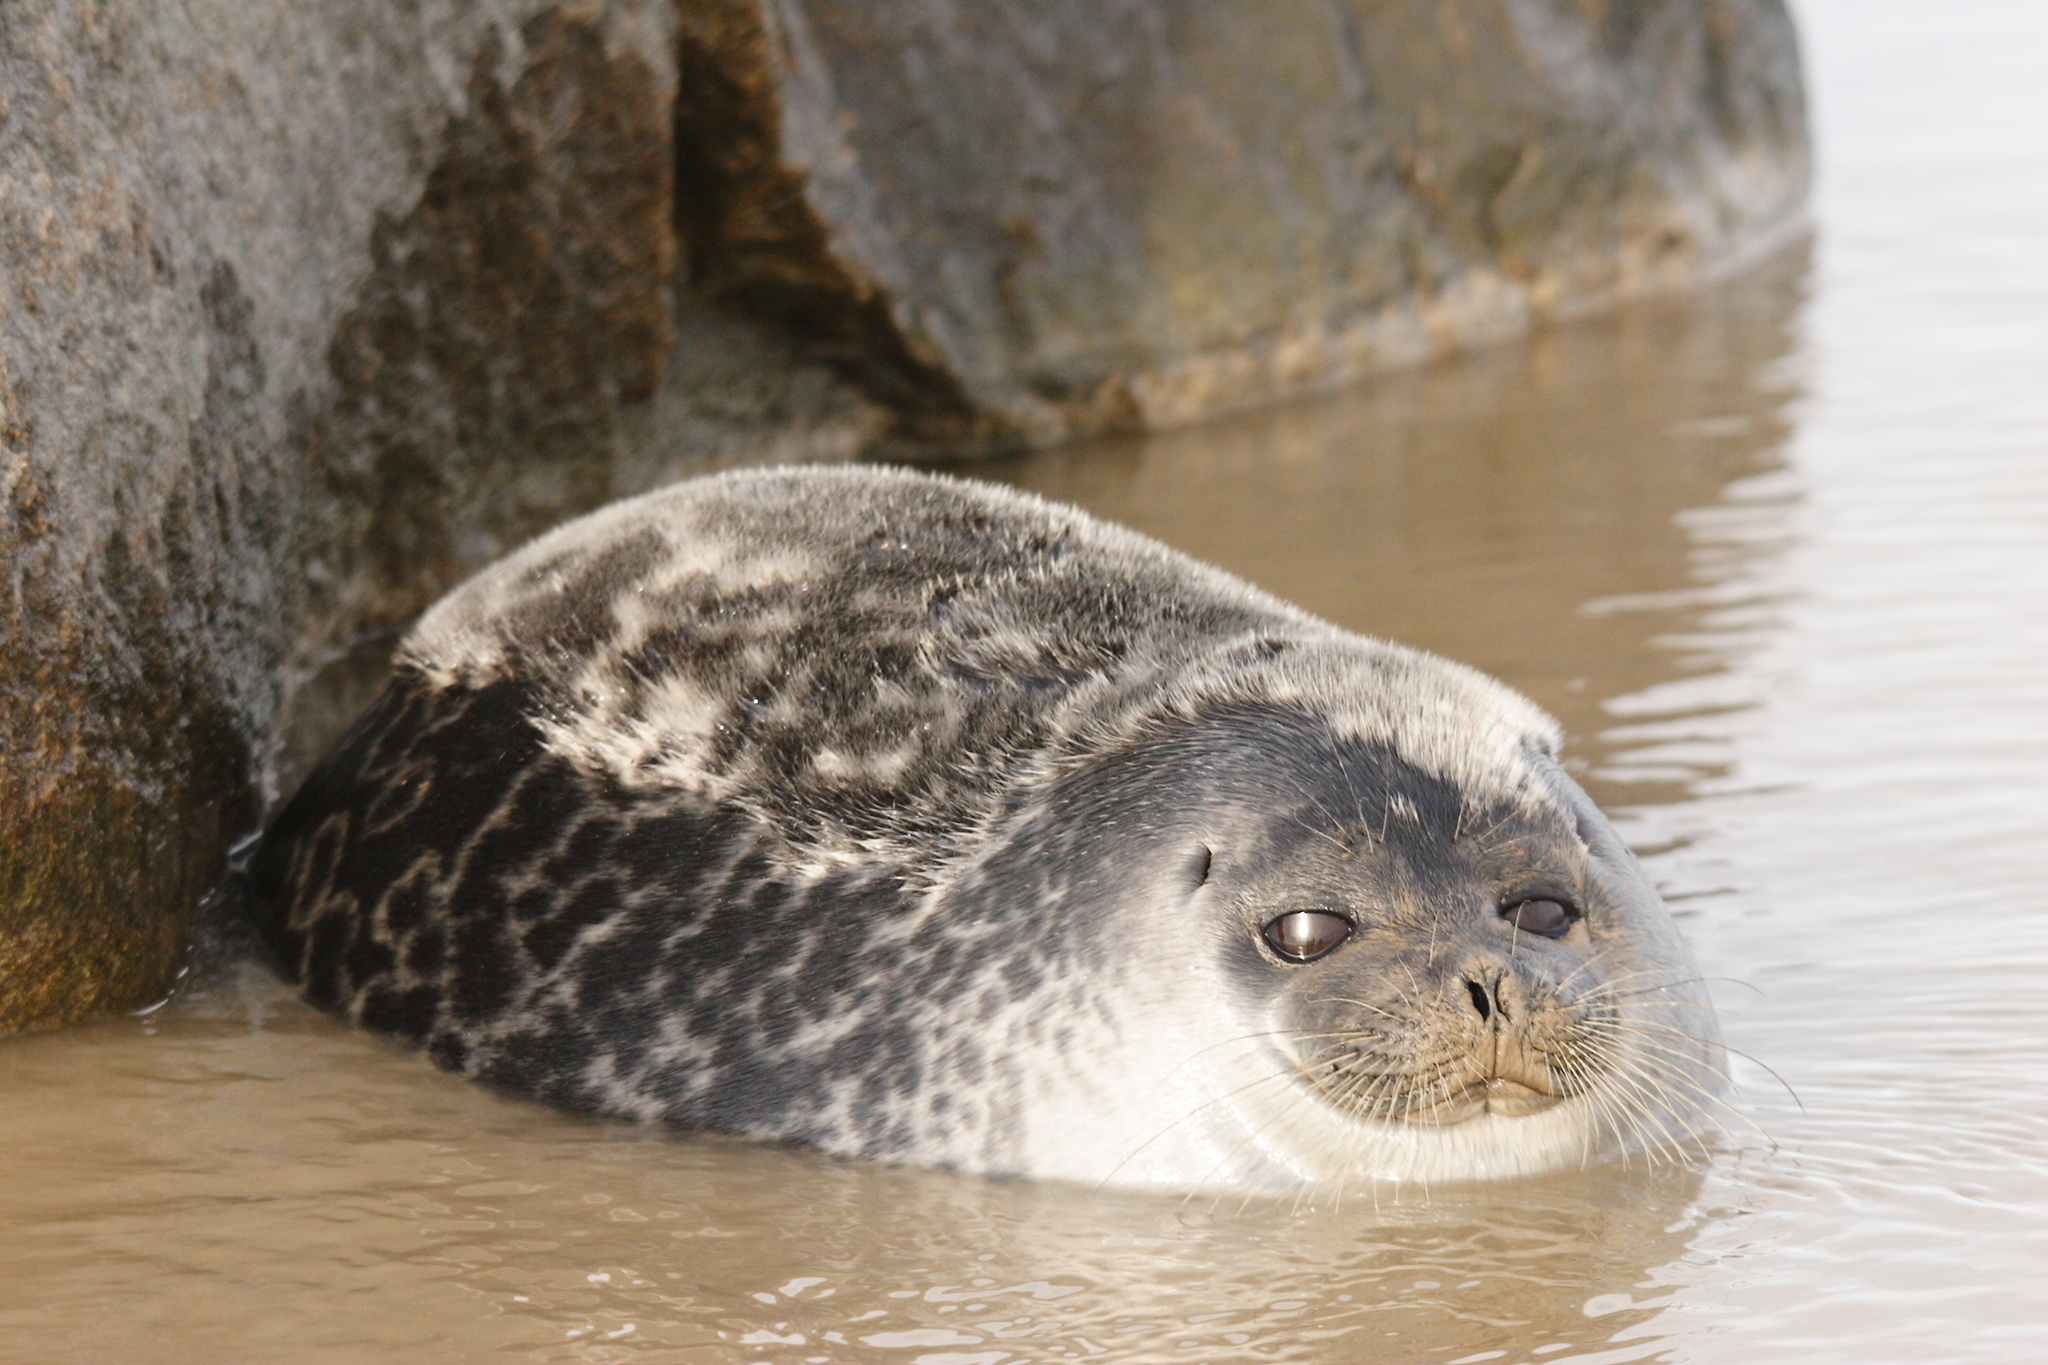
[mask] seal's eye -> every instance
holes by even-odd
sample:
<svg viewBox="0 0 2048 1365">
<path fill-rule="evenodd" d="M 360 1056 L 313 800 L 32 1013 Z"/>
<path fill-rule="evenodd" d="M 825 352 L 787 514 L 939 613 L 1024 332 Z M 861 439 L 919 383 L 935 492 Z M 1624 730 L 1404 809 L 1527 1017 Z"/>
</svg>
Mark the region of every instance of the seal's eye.
<svg viewBox="0 0 2048 1365">
<path fill-rule="evenodd" d="M 1292 962 L 1305 963 L 1326 955 L 1347 940 L 1354 931 L 1353 923 L 1339 915 L 1323 911 L 1297 911 L 1280 916 L 1265 926 L 1264 939 L 1277 955 Z"/>
<path fill-rule="evenodd" d="M 1500 912 L 1502 917 L 1510 922 L 1519 931 L 1550 938 L 1561 938 L 1570 931 L 1574 918 L 1569 908 L 1559 901 L 1546 899 L 1531 899 L 1506 906 Z"/>
</svg>

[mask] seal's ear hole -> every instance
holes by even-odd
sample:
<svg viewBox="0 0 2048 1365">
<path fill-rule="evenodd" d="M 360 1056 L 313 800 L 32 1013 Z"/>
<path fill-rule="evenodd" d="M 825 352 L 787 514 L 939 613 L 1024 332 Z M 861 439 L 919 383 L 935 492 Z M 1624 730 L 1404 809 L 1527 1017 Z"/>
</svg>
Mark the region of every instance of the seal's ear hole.
<svg viewBox="0 0 2048 1365">
<path fill-rule="evenodd" d="M 1344 917 L 1327 911 L 1312 910 L 1291 912 L 1268 922 L 1263 931 L 1263 938 L 1275 954 L 1288 962 L 1307 963 L 1328 954 L 1348 939 L 1354 931 L 1353 923 Z"/>
<path fill-rule="evenodd" d="M 1565 903 L 1550 899 L 1529 899 L 1503 907 L 1499 914 L 1519 931 L 1549 938 L 1560 938 L 1566 935 L 1577 917 L 1574 908 Z"/>
<path fill-rule="evenodd" d="M 1193 882 L 1198 887 L 1207 884 L 1213 863 L 1213 852 L 1207 845 L 1199 845 L 1193 860 L 1191 869 Z"/>
</svg>

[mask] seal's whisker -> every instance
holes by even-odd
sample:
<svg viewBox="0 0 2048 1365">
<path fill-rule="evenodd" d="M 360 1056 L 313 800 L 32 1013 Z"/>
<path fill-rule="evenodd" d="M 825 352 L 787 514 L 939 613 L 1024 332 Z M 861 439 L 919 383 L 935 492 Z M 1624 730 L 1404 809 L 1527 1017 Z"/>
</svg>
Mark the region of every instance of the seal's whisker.
<svg viewBox="0 0 2048 1365">
<path fill-rule="evenodd" d="M 1661 979 L 1649 985 L 1630 986 L 1631 982 L 1652 974 L 1638 972 L 1604 982 L 1592 988 L 1579 997 L 1583 1001 L 1591 1002 L 1601 1000 L 1638 997 L 1689 985 L 1699 984 L 1703 979 L 1698 977 Z"/>
<path fill-rule="evenodd" d="M 1595 1149 L 1595 1138 L 1602 1126 L 1614 1129 L 1613 1099 L 1596 1089 L 1588 1089 L 1585 1094 L 1594 1114 L 1594 1121 L 1582 1128 L 1580 1136 L 1580 1169 L 1587 1169 L 1593 1160 Z M 1584 1069 L 1573 1063 L 1565 1068 L 1565 1075 Z"/>
<path fill-rule="evenodd" d="M 1604 946 L 1589 954 L 1558 982 L 1555 988 L 1560 993 L 1566 990 L 1581 973 L 1591 971 L 1603 965 L 1612 950 Z"/>
<path fill-rule="evenodd" d="M 1408 1022 L 1408 1016 L 1404 1016 L 1395 1011 L 1351 997 L 1333 995 L 1322 998 L 1329 1003 L 1348 1004 L 1367 1011 L 1376 1015 L 1404 1023 Z"/>
<path fill-rule="evenodd" d="M 1627 1103 L 1648 1098 L 1631 1092 L 1607 1046 L 1599 1046 L 1596 1039 L 1591 1050 L 1602 1064 L 1597 1072 L 1606 1078 L 1606 1088 L 1580 1084 L 1594 1071 L 1590 1058 L 1573 1053 L 1558 1059 L 1568 1089 L 1587 1095 L 1622 1148 L 1622 1160 L 1628 1163 L 1628 1144 L 1632 1130 L 1648 1133 L 1642 1118 L 1642 1103 Z M 1588 1140 L 1581 1147 L 1581 1161 L 1589 1148 Z"/>
<path fill-rule="evenodd" d="M 1726 1082 L 1728 1077 L 1689 1052 L 1638 1038 L 1630 1040 L 1630 1046 L 1637 1051 L 1656 1053 L 1697 1067 Z M 1679 1071 L 1657 1072 L 1653 1078 L 1662 1084 L 1689 1086 L 1702 1097 L 1713 1096 L 1713 1091 L 1698 1080 Z M 1621 1059 L 1616 1063 L 1616 1069 L 1624 1070 L 1630 1067 L 1640 1068 L 1640 1061 Z"/>
<path fill-rule="evenodd" d="M 1713 1045 L 1720 1050 L 1755 1065 L 1779 1084 L 1794 1101 L 1802 1113 L 1806 1112 L 1803 1101 L 1794 1088 L 1779 1072 L 1750 1053 L 1731 1047 L 1724 1042 L 1716 1040 Z M 1627 1026 L 1646 1028 L 1657 1027 L 1690 1041 L 1698 1042 L 1702 1040 L 1671 1025 L 1649 1020 L 1629 1020 Z M 1724 1076 L 1733 1085 L 1733 1076 Z"/>
<path fill-rule="evenodd" d="M 1598 1097 L 1597 1105 L 1619 1151 L 1625 1169 L 1631 1164 L 1635 1140 L 1649 1135 L 1644 1120 L 1640 1098 L 1625 1085 L 1615 1084 L 1605 1089 L 1592 1092 Z"/>
<path fill-rule="evenodd" d="M 1629 1041 L 1625 1055 L 1608 1057 L 1608 1069 L 1618 1075 L 1633 1071 L 1663 1086 L 1683 1088 L 1701 1099 L 1720 1104 L 1734 1112 L 1732 1105 L 1715 1094 L 1714 1089 L 1686 1071 L 1687 1067 L 1697 1068 L 1727 1085 L 1727 1078 L 1718 1069 L 1705 1063 L 1691 1053 L 1639 1039 Z M 1651 1072 L 1645 1066 L 1651 1056 L 1669 1059 L 1674 1065 Z"/>
<path fill-rule="evenodd" d="M 1630 1065 L 1618 1068 L 1614 1074 L 1617 1086 L 1625 1092 L 1639 1097 L 1638 1114 L 1653 1123 L 1663 1140 L 1657 1145 L 1660 1152 L 1667 1144 L 1674 1157 L 1683 1150 L 1682 1135 L 1675 1133 L 1665 1122 L 1666 1117 L 1677 1119 L 1658 1091 L 1648 1080 L 1637 1066 Z M 1660 1081 L 1669 1079 L 1659 1076 Z"/>
<path fill-rule="evenodd" d="M 1606 1143 L 1595 1143 L 1602 1129 L 1613 1130 L 1613 1098 L 1595 1089 L 1584 1090 L 1583 1099 L 1592 1112 L 1593 1118 L 1580 1132 L 1580 1155 L 1581 1169 L 1587 1168 L 1593 1161 L 1596 1149 L 1604 1149 Z M 1584 1069 L 1575 1062 L 1560 1066 L 1561 1074 L 1568 1080 Z"/>
<path fill-rule="evenodd" d="M 1581 998 L 1596 997 L 1630 987 L 1637 994 L 1697 983 L 1701 978 L 1695 975 L 1673 976 L 1659 969 L 1649 968 L 1618 973 L 1589 988 Z M 1634 984 L 1654 977 L 1653 984 L 1638 987 Z"/>
<path fill-rule="evenodd" d="M 1621 1063 L 1666 1086 L 1687 1088 L 1699 1098 L 1737 1112 L 1723 1095 L 1697 1078 L 1695 1072 L 1705 1073 L 1727 1086 L 1734 1084 L 1725 1069 L 1712 1060 L 1712 1054 L 1721 1050 L 1719 1044 L 1655 1022 L 1638 1020 L 1622 1023 L 1604 1030 L 1608 1045 L 1637 1055 L 1632 1058 L 1623 1058 Z M 1649 1073 L 1643 1053 L 1666 1058 L 1681 1065 Z M 1655 1035 L 1667 1036 L 1692 1047 L 1680 1046 Z"/>
<path fill-rule="evenodd" d="M 1683 1009 L 1702 1010 L 1714 1013 L 1714 1008 L 1709 1002 L 1692 1000 L 1654 1000 L 1631 998 L 1633 993 L 1625 993 L 1622 998 L 1609 997 L 1589 1003 L 1583 997 L 1574 1004 L 1592 1011 L 1642 1011 L 1648 1013 L 1659 1013 Z"/>
<path fill-rule="evenodd" d="M 1375 1071 L 1366 1069 L 1363 1056 L 1349 1070 L 1350 1074 L 1330 1078 L 1345 1081 L 1344 1085 L 1336 1087 L 1325 1086 L 1339 1105 L 1363 1117 L 1395 1116 L 1381 1113 L 1387 1099 L 1397 1088 L 1412 1093 L 1418 1083 L 1428 1083 L 1410 1072 L 1383 1069 Z M 1361 1075 L 1365 1083 L 1357 1084 L 1355 1078 Z"/>
<path fill-rule="evenodd" d="M 1728 1098 L 1693 1078 L 1680 1074 L 1658 1073 L 1653 1079 L 1664 1085 L 1684 1087 L 1692 1091 L 1698 1102 L 1717 1106 L 1752 1130 L 1775 1150 L 1779 1145 L 1776 1139 L 1758 1122 L 1735 1106 Z"/>
<path fill-rule="evenodd" d="M 1713 1051 L 1726 1051 L 1722 1045 L 1659 1020 L 1594 1016 L 1584 1021 L 1583 1026 L 1587 1034 L 1610 1042 L 1619 1039 L 1631 1040 L 1634 1045 L 1651 1048 L 1689 1062 L 1731 1084 L 1733 1078 L 1710 1056 Z M 1692 1050 L 1649 1040 L 1652 1033 L 1695 1045 Z"/>
<path fill-rule="evenodd" d="M 1677 1145 L 1679 1134 L 1666 1122 L 1671 1113 L 1660 1092 L 1641 1083 L 1633 1067 L 1624 1065 L 1608 1068 L 1606 1090 L 1613 1095 L 1622 1120 L 1624 1141 L 1641 1141 L 1649 1144 L 1645 1157 L 1653 1162 Z"/>
</svg>

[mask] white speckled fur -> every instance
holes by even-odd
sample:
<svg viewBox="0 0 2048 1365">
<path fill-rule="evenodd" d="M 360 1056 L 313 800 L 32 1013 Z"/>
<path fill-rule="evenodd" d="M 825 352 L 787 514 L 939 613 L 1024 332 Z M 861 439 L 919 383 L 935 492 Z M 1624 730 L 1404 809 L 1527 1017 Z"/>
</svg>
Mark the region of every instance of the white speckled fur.
<svg viewBox="0 0 2048 1365">
<path fill-rule="evenodd" d="M 697 761 L 726 697 L 725 678 L 671 677 L 636 706 L 621 674 L 623 656 L 645 637 L 647 597 L 701 575 L 724 587 L 800 584 L 823 571 L 866 531 L 872 510 L 861 495 L 896 484 L 942 484 L 951 496 L 978 501 L 995 516 L 1045 522 L 1072 536 L 1087 555 L 1090 577 L 1154 576 L 1191 602 L 1232 608 L 1259 621 L 1259 629 L 1232 638 L 1190 639 L 1167 634 L 1147 640 L 1151 653 L 1124 661 L 1124 683 L 1075 689 L 1053 727 L 1090 751 L 1113 745 L 1156 720 L 1235 700 L 1311 704 L 1345 736 L 1388 742 L 1418 766 L 1489 795 L 1519 795 L 1529 746 L 1553 753 L 1559 740 L 1555 722 L 1520 695 L 1475 670 L 1422 652 L 1344 632 L 1223 572 L 1180 556 L 1146 537 L 1025 493 L 987 484 L 860 467 L 735 472 L 687 482 L 621 502 L 557 528 L 468 580 L 428 610 L 403 643 L 400 658 L 437 682 L 487 683 L 514 659 L 560 698 L 561 711 L 543 721 L 551 748 L 626 782 L 728 790 L 745 787 L 746 776 L 714 778 Z M 521 654 L 521 641 L 508 638 L 505 625 L 536 600 L 558 592 L 592 558 L 637 532 L 660 538 L 662 555 L 637 576 L 612 583 L 612 630 L 599 650 L 574 656 Z M 804 492 L 803 521 L 789 529 L 798 543 L 763 545 L 734 536 L 727 521 L 733 501 L 768 493 L 788 495 L 793 484 Z M 900 750 L 867 755 L 825 738 L 818 746 L 817 772 L 826 779 L 881 766 L 898 775 L 910 759 Z M 1044 622 L 1028 618 L 989 632 L 980 647 L 996 660 L 1030 656 L 1043 639 Z M 1276 637 L 1291 646 L 1281 657 L 1248 668 L 1240 656 L 1251 639 Z M 765 639 L 787 633 L 786 616 L 770 612 L 749 624 Z"/>
<path fill-rule="evenodd" d="M 1445 1181 L 1531 1173 L 1677 1139 L 1713 1097 L 1717 1042 L 1684 948 L 1643 874 L 1555 762 L 1556 725 L 1524 698 L 1465 666 L 1348 633 L 1143 537 L 1025 493 L 900 471 L 845 468 L 740 472 L 687 482 L 572 521 L 477 575 L 430 609 L 402 644 L 391 690 L 272 827 L 252 875 L 259 926 L 282 968 L 328 1009 L 419 1042 L 444 1066 L 578 1108 L 800 1141 L 850 1155 L 1085 1182 L 1280 1187 L 1385 1178 Z M 1308 1084 L 1470 1035 L 1498 1051 L 1510 1000 L 1580 1041 L 1550 1109 L 1435 1125 L 1379 1115 L 1376 1080 L 1349 1097 Z M 1340 910 L 1361 927 L 1324 965 L 1288 966 L 1262 944 L 1260 925 L 1301 906 Z M 1575 938 L 1538 942 L 1503 927 L 1503 899 L 1522 888 L 1576 901 Z M 1329 1061 L 1303 1023 L 1371 991 L 1349 1028 L 1357 1059 Z M 1416 1015 L 1414 1038 L 1370 1021 L 1392 1009 Z"/>
</svg>

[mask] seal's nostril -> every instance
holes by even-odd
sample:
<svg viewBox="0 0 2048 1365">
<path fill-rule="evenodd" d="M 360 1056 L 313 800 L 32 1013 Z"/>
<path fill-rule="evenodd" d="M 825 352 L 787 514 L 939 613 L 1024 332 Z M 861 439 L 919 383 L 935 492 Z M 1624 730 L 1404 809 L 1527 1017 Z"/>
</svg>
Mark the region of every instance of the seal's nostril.
<svg viewBox="0 0 2048 1365">
<path fill-rule="evenodd" d="M 1492 1011 L 1492 1004 L 1485 988 L 1476 981 L 1468 979 L 1466 984 L 1475 1009 L 1483 1020 L 1490 1018 Z"/>
</svg>

